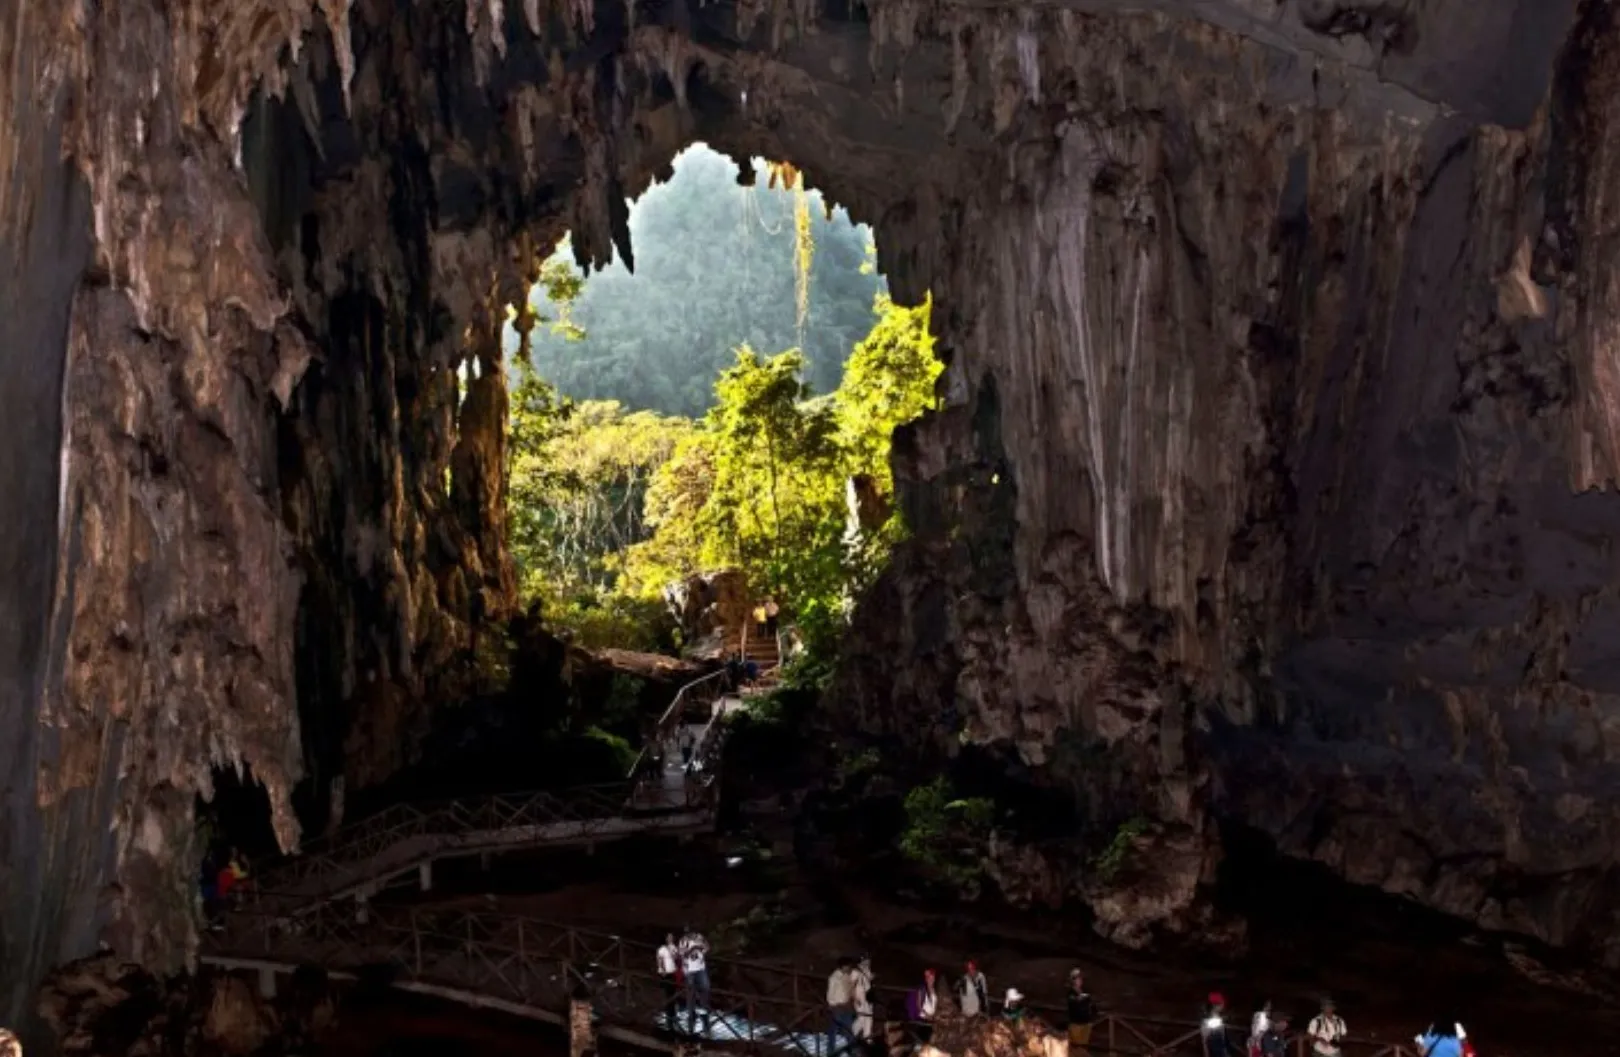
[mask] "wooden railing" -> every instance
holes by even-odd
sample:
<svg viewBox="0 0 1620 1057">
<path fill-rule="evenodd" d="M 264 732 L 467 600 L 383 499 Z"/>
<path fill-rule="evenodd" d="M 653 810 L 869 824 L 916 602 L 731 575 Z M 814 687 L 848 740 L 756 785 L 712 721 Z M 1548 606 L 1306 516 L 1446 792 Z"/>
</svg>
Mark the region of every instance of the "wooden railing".
<svg viewBox="0 0 1620 1057">
<path fill-rule="evenodd" d="M 672 1026 L 664 983 L 654 974 L 655 946 L 608 934 L 503 914 L 375 906 L 362 911 L 340 904 L 323 904 L 302 918 L 244 911 L 231 915 L 224 930 L 204 939 L 203 961 L 228 966 L 319 966 L 334 970 L 389 970 L 397 983 L 426 985 L 442 996 L 476 1002 L 491 999 L 513 1008 L 561 1015 L 570 996 L 587 992 L 603 1021 L 652 1034 Z M 771 1048 L 808 1057 L 827 1057 L 824 1042 L 829 1025 L 825 978 L 742 960 L 710 959 L 711 986 L 708 1024 L 696 1021 L 707 1047 L 724 1042 Z M 1204 1057 L 1198 1025 L 1169 1019 L 1103 1011 L 1083 1052 L 1096 1057 Z M 904 990 L 881 986 L 872 992 L 875 1024 L 903 1032 Z M 1344 1057 L 1418 1057 L 1410 1046 L 1351 1037 L 1340 1044 Z M 1034 1004 L 1030 1012 L 1057 1026 L 1065 1023 L 1062 1010 Z M 1305 1039 L 1294 1038 L 1290 1052 L 1306 1057 Z"/>
<path fill-rule="evenodd" d="M 700 715 L 707 728 L 715 712 L 715 705 L 735 689 L 725 667 L 685 684 L 679 689 L 675 697 L 658 720 L 649 739 L 635 759 L 627 776 L 632 778 L 644 772 L 650 750 L 657 748 L 673 748 L 681 726 L 685 725 L 689 717 Z M 712 759 L 715 745 L 700 743 L 696 747 L 694 754 L 697 759 Z"/>
<path fill-rule="evenodd" d="M 715 806 L 713 784 L 694 781 L 669 789 L 658 787 L 650 797 L 631 782 L 546 791 L 397 805 L 341 829 L 306 846 L 302 853 L 269 863 L 253 881 L 254 892 L 289 912 L 303 913 L 323 902 L 355 894 L 366 894 L 393 879 L 438 859 L 520 847 L 585 843 L 646 832 L 690 830 L 712 824 Z"/>
</svg>

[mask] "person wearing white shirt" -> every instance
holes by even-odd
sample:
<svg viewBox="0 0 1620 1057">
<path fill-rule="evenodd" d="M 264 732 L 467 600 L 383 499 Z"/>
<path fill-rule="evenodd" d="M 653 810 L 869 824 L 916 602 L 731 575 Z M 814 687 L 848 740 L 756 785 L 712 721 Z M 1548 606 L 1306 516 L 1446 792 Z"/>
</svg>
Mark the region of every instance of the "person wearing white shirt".
<svg viewBox="0 0 1620 1057">
<path fill-rule="evenodd" d="M 678 944 L 678 951 L 684 976 L 688 1031 L 695 1031 L 697 1012 L 701 1005 L 706 1032 L 710 1017 L 710 985 L 706 962 L 708 947 L 707 941 L 699 931 L 688 926 Z"/>
<path fill-rule="evenodd" d="M 1321 1004 L 1321 1013 L 1310 1021 L 1307 1031 L 1312 1053 L 1318 1057 L 1340 1057 L 1340 1043 L 1348 1033 L 1344 1020 L 1337 1015 L 1334 1002 L 1330 999 L 1324 999 Z"/>
<path fill-rule="evenodd" d="M 828 1057 L 835 1057 L 843 1048 L 854 1044 L 853 1028 L 855 1015 L 854 1002 L 854 959 L 843 957 L 828 977 L 827 1000 L 830 1016 L 827 1052 Z"/>
<path fill-rule="evenodd" d="M 872 1039 L 874 1010 L 870 997 L 874 979 L 869 958 L 863 956 L 851 976 L 852 999 L 855 1015 L 852 1031 L 856 1039 L 867 1042 Z"/>
<path fill-rule="evenodd" d="M 664 1000 L 664 1020 L 671 1029 L 675 1028 L 677 1021 L 678 996 L 681 974 L 677 940 L 671 932 L 666 935 L 664 944 L 659 947 L 656 953 L 656 969 Z"/>
<path fill-rule="evenodd" d="M 1263 1037 L 1270 1030 L 1272 1019 L 1272 1004 L 1269 1000 L 1264 1002 L 1259 1010 L 1254 1013 L 1251 1022 L 1251 1031 L 1248 1041 L 1248 1051 L 1249 1057 L 1260 1057 Z"/>
</svg>

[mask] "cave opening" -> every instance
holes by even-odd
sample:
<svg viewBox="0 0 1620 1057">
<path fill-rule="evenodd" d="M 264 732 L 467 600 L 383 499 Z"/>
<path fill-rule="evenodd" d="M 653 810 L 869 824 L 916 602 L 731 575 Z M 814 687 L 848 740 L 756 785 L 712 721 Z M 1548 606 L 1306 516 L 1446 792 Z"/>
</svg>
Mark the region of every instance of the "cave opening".
<svg viewBox="0 0 1620 1057">
<path fill-rule="evenodd" d="M 384 0 L 319 5 L 331 24 L 244 5 L 201 13 L 138 0 L 76 21 L 28 20 L 12 79 L 64 93 L 59 106 L 14 91 L 1 217 L 0 254 L 25 281 L 4 286 L 0 334 L 39 353 L 7 362 L 3 401 L 28 435 L 0 469 L 36 517 L 4 526 L 7 600 L 3 746 L 22 791 L 4 804 L 18 846 L 3 865 L 6 1010 L 23 1010 L 47 964 L 111 943 L 160 970 L 185 965 L 195 940 L 176 902 L 180 833 L 209 759 L 242 758 L 262 782 L 270 827 L 284 845 L 331 828 L 423 762 L 440 725 L 497 684 L 532 718 L 551 710 L 578 658 L 527 628 L 508 536 L 505 323 L 565 232 L 585 266 L 632 257 L 628 202 L 693 141 L 737 158 L 792 158 L 883 233 L 879 260 L 902 305 L 935 293 L 944 374 L 933 413 L 897 430 L 889 464 L 909 535 L 867 589 L 824 679 L 814 766 L 849 795 L 837 809 L 900 842 L 963 892 L 992 882 L 1031 905 L 1086 904 L 1097 932 L 1131 947 L 1208 931 L 1209 880 L 1226 840 L 1235 878 L 1270 863 L 1215 820 L 1246 819 L 1300 858 L 1351 848 L 1333 867 L 1463 917 L 1620 959 L 1609 808 L 1613 766 L 1598 713 L 1610 695 L 1615 443 L 1600 352 L 1615 293 L 1601 282 L 1607 155 L 1609 13 L 1601 5 L 1492 0 L 1493 18 L 1459 19 L 1452 4 L 1412 5 L 1393 28 L 1231 3 L 1032 5 L 570 3 L 437 7 Z M 647 686 L 591 672 L 623 717 L 595 724 L 594 750 L 539 761 L 518 727 L 494 725 L 514 775 L 614 762 L 656 696 Z M 792 835 L 832 876 L 873 863 L 826 831 Z M 761 778 L 807 765 L 774 718 L 760 724 Z M 620 374 L 680 401 L 691 380 Z M 1051 821 L 1022 844 L 1006 813 Z M 970 862 L 952 850 L 964 835 L 987 851 Z M 1516 870 L 1526 856 L 1549 870 L 1530 884 Z"/>
</svg>

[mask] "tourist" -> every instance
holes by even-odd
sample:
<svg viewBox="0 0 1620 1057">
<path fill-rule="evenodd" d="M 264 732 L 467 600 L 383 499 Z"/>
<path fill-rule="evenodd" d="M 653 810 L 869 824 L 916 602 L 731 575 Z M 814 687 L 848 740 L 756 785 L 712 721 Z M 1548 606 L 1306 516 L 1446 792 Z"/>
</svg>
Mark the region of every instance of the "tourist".
<svg viewBox="0 0 1620 1057">
<path fill-rule="evenodd" d="M 1260 1057 L 1288 1057 L 1287 1029 L 1289 1021 L 1286 1015 L 1281 1013 L 1270 1014 L 1268 1003 L 1266 1027 L 1259 1037 L 1259 1047 L 1257 1052 Z"/>
<path fill-rule="evenodd" d="M 1272 1003 L 1268 1000 L 1263 1002 L 1260 1009 L 1253 1015 L 1251 1023 L 1251 1030 L 1248 1041 L 1248 1057 L 1259 1057 L 1262 1052 L 1262 1039 L 1270 1028 L 1272 1017 Z"/>
<path fill-rule="evenodd" d="M 921 986 L 907 993 L 906 1016 L 920 1042 L 927 1043 L 932 1039 L 932 1024 L 938 1008 L 936 982 L 936 971 L 932 968 L 925 968 L 923 975 L 923 981 Z"/>
<path fill-rule="evenodd" d="M 1068 1037 L 1071 1049 L 1071 1057 L 1085 1052 L 1085 1048 L 1090 1042 L 1094 1024 L 1098 1016 L 1092 996 L 1086 990 L 1082 971 L 1075 967 L 1069 971 L 1067 1002 Z"/>
<path fill-rule="evenodd" d="M 827 1054 L 834 1055 L 847 1046 L 852 1048 L 855 1040 L 854 1031 L 855 1010 L 853 993 L 854 981 L 854 959 L 842 956 L 828 978 L 827 999 L 830 1015 Z"/>
<path fill-rule="evenodd" d="M 1002 1009 L 1002 1016 L 1004 1020 L 1018 1022 L 1023 1020 L 1026 1012 L 1024 995 L 1014 987 L 1009 987 L 1005 993 Z"/>
<path fill-rule="evenodd" d="M 780 610 L 777 603 L 773 599 L 766 601 L 765 610 L 765 626 L 767 634 L 774 640 L 778 631 Z"/>
<path fill-rule="evenodd" d="M 1321 1013 L 1309 1022 L 1307 1031 L 1312 1053 L 1318 1057 L 1340 1057 L 1340 1042 L 1347 1036 L 1347 1028 L 1344 1020 L 1337 1015 L 1335 1004 L 1331 998 L 1324 998 L 1321 1003 Z"/>
<path fill-rule="evenodd" d="M 731 687 L 740 688 L 743 684 L 745 671 L 743 659 L 740 653 L 734 653 L 726 662 L 727 679 Z"/>
<path fill-rule="evenodd" d="M 690 772 L 694 769 L 694 756 L 696 745 L 695 737 L 690 729 L 683 726 L 680 736 L 679 744 L 682 761 L 683 771 Z"/>
<path fill-rule="evenodd" d="M 864 1045 L 869 1045 L 873 1036 L 873 1025 L 874 1009 L 870 996 L 874 978 L 869 957 L 863 955 L 853 971 L 851 979 L 851 995 L 855 1016 L 852 1029 L 854 1037 Z"/>
<path fill-rule="evenodd" d="M 669 933 L 656 953 L 656 966 L 658 979 L 663 995 L 663 1017 L 666 1025 L 673 1030 L 677 1024 L 678 998 L 682 977 L 678 945 L 674 933 Z"/>
<path fill-rule="evenodd" d="M 983 1012 L 987 1013 L 989 1008 L 988 987 L 986 976 L 978 967 L 975 961 L 971 960 L 966 962 L 964 975 L 960 980 L 957 988 L 960 1011 L 964 1017 L 974 1017 Z"/>
<path fill-rule="evenodd" d="M 16 1034 L 7 1029 L 0 1028 L 0 1057 L 23 1057 L 23 1051 L 21 1043 Z"/>
<path fill-rule="evenodd" d="M 1425 1033 L 1419 1036 L 1415 1040 L 1421 1051 L 1422 1057 L 1465 1057 L 1464 1039 L 1459 1037 L 1460 1026 L 1453 1017 L 1436 1018 Z"/>
<path fill-rule="evenodd" d="M 216 897 L 221 905 L 227 905 L 233 901 L 233 893 L 240 897 L 239 889 L 244 888 L 248 875 L 239 852 L 232 847 L 225 864 L 216 875 Z"/>
<path fill-rule="evenodd" d="M 678 945 L 684 982 L 688 1032 L 695 1032 L 698 1009 L 702 1008 L 704 1029 L 707 1033 L 711 1015 L 710 1004 L 710 985 L 706 962 L 709 946 L 703 935 L 693 927 L 686 926 Z"/>
<path fill-rule="evenodd" d="M 1228 1057 L 1225 1022 L 1225 998 L 1220 992 L 1213 992 L 1208 997 L 1207 1006 L 1200 1027 L 1200 1036 L 1204 1057 Z"/>
<path fill-rule="evenodd" d="M 753 617 L 757 635 L 764 636 L 769 634 L 767 627 L 767 608 L 762 602 L 753 609 Z"/>
</svg>

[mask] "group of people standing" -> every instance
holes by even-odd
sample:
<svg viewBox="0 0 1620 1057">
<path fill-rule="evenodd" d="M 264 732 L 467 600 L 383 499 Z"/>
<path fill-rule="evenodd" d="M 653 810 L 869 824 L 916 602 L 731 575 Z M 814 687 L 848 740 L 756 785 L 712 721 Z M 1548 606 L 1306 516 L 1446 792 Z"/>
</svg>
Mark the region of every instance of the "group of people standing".
<svg viewBox="0 0 1620 1057">
<path fill-rule="evenodd" d="M 828 1056 L 833 1057 L 843 1050 L 859 1050 L 871 1044 L 874 1007 L 871 997 L 874 979 L 869 958 L 842 958 L 828 978 L 827 1001 L 831 1018 L 828 1034 Z M 967 1018 L 995 1015 L 1008 1022 L 1021 1022 L 1027 1014 L 1026 998 L 1017 987 L 1007 987 L 999 1000 L 992 998 L 987 976 L 974 960 L 968 960 L 956 982 L 948 987 L 958 1013 Z M 932 967 L 924 969 L 920 985 L 905 992 L 904 1019 L 921 1042 L 931 1039 L 934 1022 L 941 1009 L 941 975 Z M 1070 971 L 1068 979 L 1068 1032 L 1071 1043 L 1086 1046 L 1097 1017 L 1096 1005 L 1085 988 L 1083 973 L 1077 968 Z"/>
<path fill-rule="evenodd" d="M 688 1034 L 695 1033 L 698 1014 L 701 1010 L 704 1032 L 708 1029 L 711 1013 L 710 1001 L 711 989 L 707 964 L 709 943 L 701 932 L 688 924 L 678 938 L 670 932 L 656 952 L 656 970 L 664 996 L 663 1016 L 667 1027 L 674 1032 L 682 1030 L 680 1013 L 685 1012 L 684 1030 Z"/>
<path fill-rule="evenodd" d="M 1230 1057 L 1235 1052 L 1244 1052 L 1249 1057 L 1285 1057 L 1289 1054 L 1290 1018 L 1266 1000 L 1252 1016 L 1245 1046 L 1237 1048 L 1229 1037 L 1226 1024 L 1227 1001 L 1219 992 L 1209 995 L 1200 1031 L 1205 1057 Z M 1322 999 L 1318 1014 L 1309 1021 L 1304 1034 L 1311 1057 L 1341 1057 L 1341 1048 L 1349 1030 L 1332 999 Z M 1426 1031 L 1414 1038 L 1422 1057 L 1476 1057 L 1462 1024 L 1450 1016 L 1435 1020 Z"/>
</svg>

